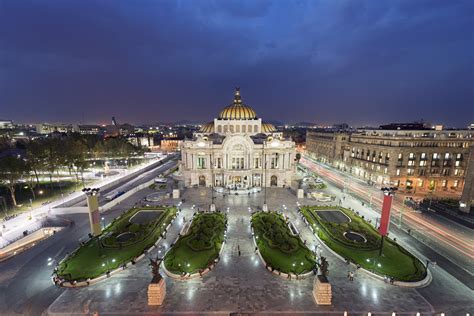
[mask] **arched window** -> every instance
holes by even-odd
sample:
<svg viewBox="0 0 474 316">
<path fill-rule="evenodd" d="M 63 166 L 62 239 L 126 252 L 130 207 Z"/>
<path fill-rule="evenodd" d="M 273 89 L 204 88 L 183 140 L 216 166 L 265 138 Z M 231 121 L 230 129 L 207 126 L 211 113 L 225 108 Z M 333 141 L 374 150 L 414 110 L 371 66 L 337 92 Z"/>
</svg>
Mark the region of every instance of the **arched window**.
<svg viewBox="0 0 474 316">
<path fill-rule="evenodd" d="M 250 125 L 249 124 L 247 130 L 250 134 L 252 131 L 252 126 Z"/>
<path fill-rule="evenodd" d="M 242 125 L 242 132 L 245 133 L 246 131 L 246 125 Z"/>
</svg>

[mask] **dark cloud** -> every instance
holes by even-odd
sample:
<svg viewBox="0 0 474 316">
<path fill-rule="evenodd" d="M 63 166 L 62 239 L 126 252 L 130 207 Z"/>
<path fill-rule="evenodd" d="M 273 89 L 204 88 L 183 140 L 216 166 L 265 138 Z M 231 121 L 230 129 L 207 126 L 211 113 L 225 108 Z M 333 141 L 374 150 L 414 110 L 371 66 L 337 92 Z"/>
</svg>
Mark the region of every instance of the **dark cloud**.
<svg viewBox="0 0 474 316">
<path fill-rule="evenodd" d="M 474 54 L 473 21 L 474 5 L 472 1 L 370 1 L 138 1 L 74 1 L 56 0 L 34 1 L 0 0 L 0 115 L 18 121 L 108 121 L 113 114 L 122 121 L 137 122 L 171 121 L 180 119 L 209 120 L 231 100 L 234 86 L 241 86 L 244 99 L 265 119 L 329 123 L 345 121 L 354 124 L 374 124 L 393 121 L 408 121 L 423 118 L 430 121 L 462 126 L 474 120 Z"/>
</svg>

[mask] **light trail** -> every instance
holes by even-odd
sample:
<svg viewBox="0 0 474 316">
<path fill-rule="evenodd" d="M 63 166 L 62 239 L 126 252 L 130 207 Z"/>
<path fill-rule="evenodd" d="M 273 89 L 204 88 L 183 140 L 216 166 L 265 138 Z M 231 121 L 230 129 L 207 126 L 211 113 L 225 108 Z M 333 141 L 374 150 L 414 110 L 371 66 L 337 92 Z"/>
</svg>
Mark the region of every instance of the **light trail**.
<svg viewBox="0 0 474 316">
<path fill-rule="evenodd" d="M 441 224 L 433 224 L 426 219 L 421 217 L 418 213 L 403 211 L 404 205 L 397 201 L 394 201 L 392 209 L 394 211 L 394 215 L 400 215 L 401 211 L 405 223 L 411 228 L 422 229 L 424 234 L 433 238 L 439 241 L 448 248 L 452 248 L 472 259 L 474 259 L 474 248 L 472 242 L 467 241 L 449 228 Z M 382 199 L 373 192 L 371 192 L 372 188 L 362 186 L 353 182 L 345 181 L 342 176 L 335 174 L 311 161 L 302 157 L 300 161 L 302 165 L 328 179 L 336 185 L 354 192 L 357 197 L 367 201 L 372 200 L 371 203 L 377 211 L 381 208 L 382 203 Z M 381 195 L 382 193 L 376 192 Z"/>
</svg>

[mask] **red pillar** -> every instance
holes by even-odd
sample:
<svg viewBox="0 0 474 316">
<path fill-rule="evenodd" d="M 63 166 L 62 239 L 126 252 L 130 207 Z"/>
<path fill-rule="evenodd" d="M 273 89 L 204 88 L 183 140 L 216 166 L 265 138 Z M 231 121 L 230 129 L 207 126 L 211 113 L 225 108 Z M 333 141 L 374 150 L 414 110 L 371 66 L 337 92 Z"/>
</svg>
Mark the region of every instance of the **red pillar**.
<svg viewBox="0 0 474 316">
<path fill-rule="evenodd" d="M 389 226 L 390 222 L 390 215 L 391 207 L 393 196 L 387 192 L 387 193 L 384 194 L 380 224 L 379 228 L 379 232 L 382 236 L 386 236 L 388 233 Z"/>
</svg>

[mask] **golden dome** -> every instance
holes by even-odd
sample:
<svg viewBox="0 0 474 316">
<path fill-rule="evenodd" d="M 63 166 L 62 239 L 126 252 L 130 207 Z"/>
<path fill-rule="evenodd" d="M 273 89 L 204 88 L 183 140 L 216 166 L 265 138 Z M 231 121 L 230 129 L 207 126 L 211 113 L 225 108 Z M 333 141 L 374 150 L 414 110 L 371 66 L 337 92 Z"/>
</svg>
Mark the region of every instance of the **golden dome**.
<svg viewBox="0 0 474 316">
<path fill-rule="evenodd" d="M 200 132 L 203 133 L 214 133 L 214 122 L 210 122 L 205 124 L 200 128 Z"/>
<path fill-rule="evenodd" d="M 269 133 L 276 132 L 277 130 L 273 124 L 267 123 L 262 123 L 261 129 L 262 131 L 262 133 Z"/>
<path fill-rule="evenodd" d="M 240 94 L 240 90 L 238 87 L 235 92 L 233 104 L 230 105 L 224 108 L 219 115 L 219 119 L 226 120 L 250 120 L 257 119 L 256 112 L 252 108 L 248 106 L 243 104 L 241 98 Z"/>
</svg>

